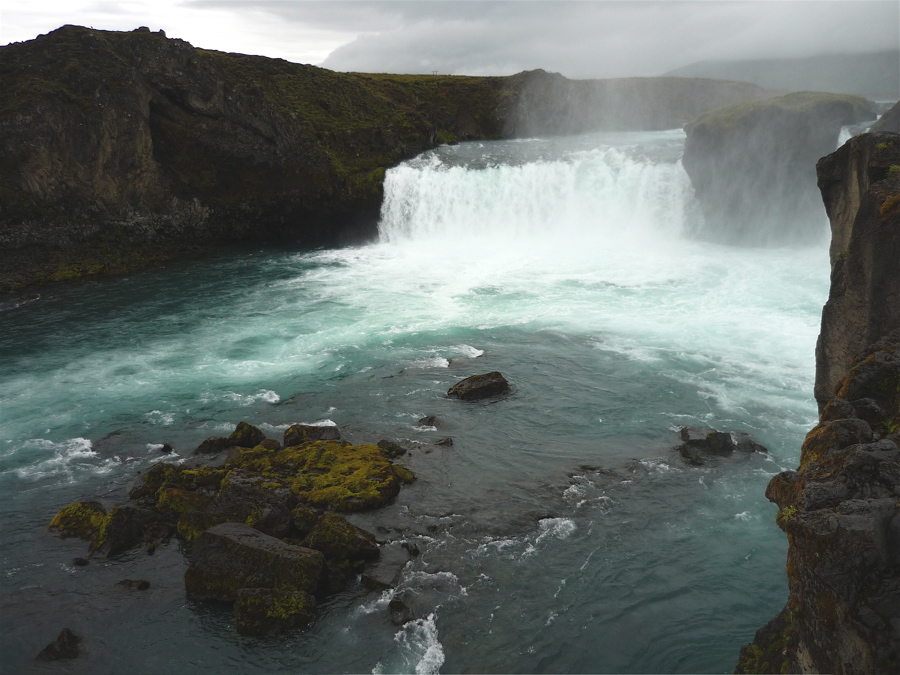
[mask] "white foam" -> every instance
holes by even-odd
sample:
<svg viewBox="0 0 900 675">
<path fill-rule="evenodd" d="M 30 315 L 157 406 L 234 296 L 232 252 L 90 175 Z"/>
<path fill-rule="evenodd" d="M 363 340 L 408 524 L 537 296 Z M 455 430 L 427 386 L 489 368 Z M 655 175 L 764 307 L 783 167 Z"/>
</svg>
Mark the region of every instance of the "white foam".
<svg viewBox="0 0 900 675">
<path fill-rule="evenodd" d="M 245 407 L 249 406 L 259 401 L 262 401 L 273 404 L 280 402 L 280 397 L 275 391 L 263 389 L 257 393 L 249 395 L 243 395 L 236 392 L 229 391 L 224 394 L 225 398 L 239 403 Z"/>
<path fill-rule="evenodd" d="M 481 356 L 485 353 L 484 350 L 476 348 L 466 344 L 462 344 L 451 347 L 451 349 L 463 356 L 469 358 L 477 358 Z"/>
<path fill-rule="evenodd" d="M 540 533 L 535 542 L 539 543 L 550 536 L 559 539 L 567 539 L 577 528 L 575 522 L 567 518 L 547 518 L 539 520 L 538 524 Z"/>
<path fill-rule="evenodd" d="M 59 442 L 55 442 L 45 439 L 31 439 L 23 443 L 19 450 L 29 455 L 45 456 L 45 458 L 30 465 L 12 470 L 20 479 L 32 482 L 46 478 L 57 477 L 64 477 L 69 480 L 74 480 L 76 472 L 84 471 L 98 475 L 105 475 L 121 464 L 121 459 L 117 457 L 102 459 L 93 449 L 93 444 L 89 439 L 78 437 Z"/>
</svg>

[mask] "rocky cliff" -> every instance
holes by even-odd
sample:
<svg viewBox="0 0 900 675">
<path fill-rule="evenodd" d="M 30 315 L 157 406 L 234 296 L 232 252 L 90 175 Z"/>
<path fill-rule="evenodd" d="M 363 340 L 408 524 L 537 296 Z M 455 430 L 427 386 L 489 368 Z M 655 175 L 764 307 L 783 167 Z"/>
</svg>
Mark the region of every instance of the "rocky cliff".
<svg viewBox="0 0 900 675">
<path fill-rule="evenodd" d="M 783 612 L 756 633 L 754 642 L 742 649 L 736 673 L 820 673 L 861 674 L 900 673 L 900 381 L 900 134 L 867 134 L 856 138 L 818 163 L 819 182 L 832 225 L 832 291 L 824 313 L 818 351 L 817 396 L 822 407 L 819 424 L 805 437 L 798 470 L 782 472 L 771 480 L 765 495 L 779 506 L 777 523 L 789 538 L 787 573 L 790 595 Z"/>
<path fill-rule="evenodd" d="M 816 351 L 817 362 L 815 395 L 821 409 L 835 394 L 835 387 L 844 375 L 853 357 L 889 331 L 900 326 L 900 134 L 879 133 L 856 136 L 834 153 L 821 159 L 817 165 L 818 183 L 831 224 L 832 238 L 830 252 L 832 270 L 830 295 L 823 311 L 822 325 Z"/>
<path fill-rule="evenodd" d="M 764 100 L 728 106 L 706 112 L 685 126 L 687 135 L 683 164 L 690 177 L 705 218 L 699 235 L 712 240 L 753 245 L 810 241 L 823 236 L 825 222 L 813 168 L 817 159 L 835 149 L 841 127 L 875 118 L 876 110 L 872 103 L 861 98 L 842 95 L 802 92 Z"/>
<path fill-rule="evenodd" d="M 207 51 L 144 29 L 122 33 L 66 26 L 37 39 L 0 48 L 0 193 L 0 291 L 88 274 L 123 271 L 221 242 L 283 238 L 312 245 L 333 245 L 375 235 L 385 169 L 439 143 L 537 133 L 563 133 L 601 129 L 672 128 L 707 108 L 762 96 L 766 92 L 752 85 L 707 80 L 573 81 L 538 70 L 509 78 L 341 74 L 275 59 Z"/>
</svg>

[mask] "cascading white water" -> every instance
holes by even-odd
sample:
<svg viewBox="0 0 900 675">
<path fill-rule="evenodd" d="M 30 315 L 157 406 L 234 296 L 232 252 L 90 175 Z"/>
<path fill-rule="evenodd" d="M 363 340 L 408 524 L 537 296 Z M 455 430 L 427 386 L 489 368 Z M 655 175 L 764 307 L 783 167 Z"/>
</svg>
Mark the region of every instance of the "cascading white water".
<svg viewBox="0 0 900 675">
<path fill-rule="evenodd" d="M 634 148 L 606 147 L 601 149 L 564 151 L 557 157 L 522 163 L 500 163 L 488 154 L 480 162 L 485 165 L 475 168 L 458 163 L 472 158 L 478 147 L 444 148 L 387 171 L 380 232 L 382 241 L 395 244 L 411 241 L 469 245 L 477 240 L 482 246 L 492 241 L 504 245 L 523 240 L 566 240 L 569 245 L 585 241 L 610 243 L 626 241 L 639 242 L 677 237 L 687 227 L 693 196 L 690 182 L 679 161 L 661 161 L 635 155 Z"/>
</svg>

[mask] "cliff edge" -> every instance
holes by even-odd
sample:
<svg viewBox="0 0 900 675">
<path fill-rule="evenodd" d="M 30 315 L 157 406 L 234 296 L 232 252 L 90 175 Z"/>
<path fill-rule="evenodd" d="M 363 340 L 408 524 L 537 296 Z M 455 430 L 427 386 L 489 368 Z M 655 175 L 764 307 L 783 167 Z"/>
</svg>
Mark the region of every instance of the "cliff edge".
<svg viewBox="0 0 900 675">
<path fill-rule="evenodd" d="M 821 409 L 835 394 L 835 387 L 844 375 L 855 355 L 891 330 L 900 326 L 900 134 L 877 133 L 856 136 L 835 152 L 821 159 L 816 166 L 819 186 L 831 224 L 832 237 L 830 251 L 832 271 L 829 298 L 823 310 L 821 330 L 816 349 L 816 372 L 815 395 Z"/>
<path fill-rule="evenodd" d="M 776 522 L 789 538 L 787 569 L 789 600 L 780 614 L 756 633 L 754 641 L 742 649 L 736 673 L 797 673 L 884 674 L 900 672 L 900 342 L 900 134 L 866 134 L 853 139 L 817 164 L 819 183 L 832 226 L 832 290 L 824 312 L 817 356 L 817 398 L 821 406 L 820 423 L 805 437 L 798 470 L 782 472 L 770 481 L 765 496 L 779 506 Z"/>
<path fill-rule="evenodd" d="M 815 240 L 825 235 L 825 222 L 813 167 L 819 158 L 835 149 L 842 126 L 853 124 L 876 118 L 875 104 L 859 97 L 824 93 L 800 92 L 778 97 L 726 106 L 705 112 L 685 126 L 686 138 L 683 165 L 690 178 L 704 216 L 704 225 L 698 234 L 706 239 L 732 244 L 766 245 L 772 243 L 794 243 Z"/>
<path fill-rule="evenodd" d="M 766 96 L 767 91 L 746 83 L 671 78 L 572 81 L 554 73 L 532 71 L 509 77 L 424 76 L 341 73 L 275 59 L 203 50 L 145 29 L 121 33 L 66 26 L 33 40 L 0 48 L 0 202 L 0 292 L 92 274 L 123 272 L 224 242 L 288 240 L 306 245 L 339 245 L 375 236 L 386 169 L 439 144 L 466 140 L 615 129 L 674 128 L 708 108 Z"/>
</svg>

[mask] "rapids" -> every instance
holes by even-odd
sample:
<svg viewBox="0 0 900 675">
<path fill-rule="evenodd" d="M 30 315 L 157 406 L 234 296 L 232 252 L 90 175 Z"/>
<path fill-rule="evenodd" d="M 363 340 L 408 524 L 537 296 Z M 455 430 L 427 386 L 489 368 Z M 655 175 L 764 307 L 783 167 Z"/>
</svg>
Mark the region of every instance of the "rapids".
<svg viewBox="0 0 900 675">
<path fill-rule="evenodd" d="M 20 672 L 64 626 L 85 635 L 88 654 L 70 665 L 78 673 L 464 672 L 731 672 L 741 645 L 784 604 L 786 542 L 762 493 L 770 476 L 796 464 L 802 437 L 817 417 L 812 394 L 815 340 L 828 287 L 826 220 L 821 242 L 805 248 L 738 248 L 694 240 L 696 210 L 689 180 L 681 167 L 682 131 L 444 145 L 387 172 L 379 240 L 365 246 L 336 250 L 246 249 L 131 276 L 47 289 L 34 301 L 7 303 L 0 314 L 0 541 L 3 672 Z M 337 424 L 352 443 L 394 438 L 412 450 L 402 461 L 420 477 L 383 511 L 352 517 L 383 539 L 408 539 L 423 552 L 405 568 L 399 588 L 411 591 L 420 617 L 401 629 L 389 623 L 389 597 L 357 586 L 327 601 L 311 629 L 282 638 L 252 639 L 235 635 L 229 609 L 187 602 L 181 579 L 185 564 L 175 541 L 151 557 L 136 553 L 75 568 L 71 560 L 86 553 L 84 541 L 54 539 L 45 529 L 56 510 L 75 500 L 123 501 L 135 472 L 163 459 L 158 443 L 171 443 L 182 460 L 206 436 L 224 434 L 243 418 L 276 438 L 291 423 Z M 698 468 L 686 466 L 671 452 L 680 423 L 747 431 L 772 452 Z M 499 369 L 514 386 L 505 400 L 468 404 L 445 398 L 447 387 L 469 374 Z M 123 578 L 147 578 L 152 588 L 137 597 L 114 585 Z M 415 425 L 426 414 L 440 417 L 439 429 Z M 455 441 L 448 449 L 432 442 L 447 435 Z"/>
</svg>

